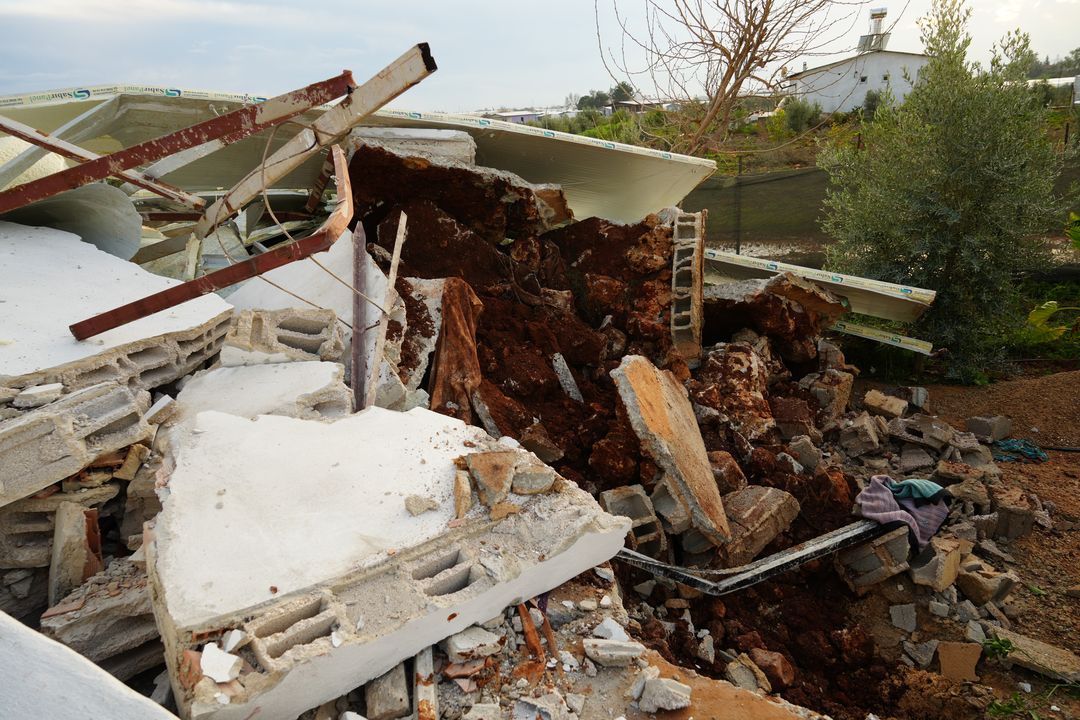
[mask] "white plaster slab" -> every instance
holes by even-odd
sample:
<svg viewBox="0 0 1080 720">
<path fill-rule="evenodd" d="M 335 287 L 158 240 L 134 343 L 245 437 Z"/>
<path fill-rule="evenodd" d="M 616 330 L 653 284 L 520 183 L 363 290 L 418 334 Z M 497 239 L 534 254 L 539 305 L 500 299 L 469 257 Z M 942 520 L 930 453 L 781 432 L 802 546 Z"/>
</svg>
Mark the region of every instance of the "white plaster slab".
<svg viewBox="0 0 1080 720">
<path fill-rule="evenodd" d="M 68 232 L 0 222 L 0 320 L 0 377 L 22 375 L 91 357 L 105 350 L 159 335 L 191 329 L 209 321 L 231 307 L 212 293 L 80 342 L 75 340 L 68 329 L 71 324 L 175 285 L 180 282 L 148 273 L 136 265 L 105 253 Z"/>
<path fill-rule="evenodd" d="M 137 693 L 103 670 L 71 649 L 25 626 L 5 613 L 0 612 L 0 691 L 0 716 L 7 718 L 108 718 L 112 720 L 176 720 L 175 716 L 148 698 Z"/>
<path fill-rule="evenodd" d="M 309 586 L 345 572 L 378 564 L 395 552 L 421 544 L 445 532 L 453 514 L 454 458 L 476 450 L 463 443 L 494 444 L 484 431 L 419 407 L 403 414 L 375 407 L 333 423 L 264 415 L 251 420 L 215 412 L 199 413 L 192 433 L 179 442 L 177 465 L 168 482 L 169 496 L 156 523 L 158 569 L 171 618 L 179 627 L 199 623 Z M 414 517 L 405 509 L 405 498 L 414 494 L 432 497 L 440 507 Z"/>
</svg>

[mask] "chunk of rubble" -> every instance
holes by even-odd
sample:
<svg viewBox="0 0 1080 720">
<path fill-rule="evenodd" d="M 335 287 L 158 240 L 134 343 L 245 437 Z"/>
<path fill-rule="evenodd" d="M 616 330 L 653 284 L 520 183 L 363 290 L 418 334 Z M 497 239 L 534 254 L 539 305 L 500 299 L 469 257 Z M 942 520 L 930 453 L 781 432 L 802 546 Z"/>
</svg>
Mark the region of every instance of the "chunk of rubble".
<svg viewBox="0 0 1080 720">
<path fill-rule="evenodd" d="M 977 605 L 983 605 L 989 602 L 1000 602 L 1006 599 L 1020 579 L 1015 574 L 998 572 L 970 554 L 962 560 L 962 565 L 955 582 L 958 589 L 969 599 Z"/>
<path fill-rule="evenodd" d="M 897 440 L 911 444 L 924 446 L 938 452 L 944 449 L 951 441 L 955 433 L 952 427 L 938 417 L 921 414 L 917 414 L 909 418 L 894 418 L 888 422 L 888 434 Z"/>
<path fill-rule="evenodd" d="M 800 387 L 810 392 L 817 400 L 827 419 L 836 420 L 846 411 L 849 404 L 854 384 L 854 377 L 852 373 L 830 368 L 820 373 L 811 373 L 798 382 Z"/>
<path fill-rule="evenodd" d="M 977 643 L 953 642 L 942 642 L 938 643 L 937 652 L 942 676 L 957 682 L 976 682 L 980 679 L 976 674 L 975 670 L 982 653 L 982 645 Z"/>
<path fill-rule="evenodd" d="M 106 718 L 113 720 L 176 720 L 174 715 L 148 698 L 131 689 L 71 649 L 34 631 L 0 611 L 0 667 L 4 667 L 4 682 L 0 684 L 0 704 L 6 717 L 17 718 L 55 718 L 70 717 L 74 711 L 85 717 Z"/>
<path fill-rule="evenodd" d="M 5 302 L 0 303 L 0 322 L 6 342 L 0 344 L 0 386 L 23 388 L 59 383 L 67 393 L 109 381 L 133 391 L 147 390 L 183 377 L 215 356 L 233 316 L 231 306 L 211 293 L 81 341 L 74 340 L 68 325 L 176 285 L 177 281 L 155 275 L 80 240 L 77 235 L 44 227 L 28 227 L 0 221 L 0 276 L 5 277 Z"/>
<path fill-rule="evenodd" d="M 604 491 L 600 495 L 601 506 L 609 513 L 629 518 L 631 522 L 631 527 L 627 537 L 630 548 L 656 558 L 664 557 L 668 546 L 667 537 L 658 519 L 651 500 L 641 485 L 631 485 Z"/>
<path fill-rule="evenodd" d="M 839 443 L 849 456 L 856 457 L 877 451 L 880 447 L 880 440 L 877 426 L 869 414 L 864 411 L 858 415 L 845 421 L 841 426 Z"/>
<path fill-rule="evenodd" d="M 645 681 L 638 703 L 638 707 L 642 712 L 651 713 L 681 709 L 691 706 L 691 687 L 671 678 L 651 678 Z"/>
<path fill-rule="evenodd" d="M 727 517 L 731 534 L 730 540 L 720 548 L 718 554 L 724 566 L 731 567 L 746 564 L 755 557 L 779 535 L 789 527 L 800 511 L 799 503 L 793 495 L 777 488 L 752 485 L 740 490 L 723 496 L 724 509 Z"/>
<path fill-rule="evenodd" d="M 11 401 L 11 405 L 16 408 L 25 409 L 39 407 L 57 399 L 62 395 L 64 388 L 63 383 L 51 383 L 33 386 L 20 391 Z"/>
<path fill-rule="evenodd" d="M 1046 677 L 1068 683 L 1080 683 L 1080 657 L 1066 649 L 1051 645 L 1007 629 L 987 626 L 987 630 L 998 639 L 1009 641 L 1015 648 L 1007 657 L 1008 662 L 1040 674 Z"/>
<path fill-rule="evenodd" d="M 126 680 L 164 663 L 158 627 L 154 625 L 146 574 L 129 559 L 113 559 L 107 568 L 63 598 L 41 616 L 41 630 L 43 634 L 63 643 L 121 680 Z"/>
<path fill-rule="evenodd" d="M 589 496 L 568 482 L 552 492 L 525 497 L 518 512 L 493 525 L 475 508 L 453 527 L 456 460 L 472 449 L 502 449 L 481 430 L 419 408 L 402 414 L 373 407 L 331 424 L 265 415 L 249 420 L 214 412 L 199 413 L 194 430 L 178 448 L 163 510 L 151 527 L 144 544 L 154 608 L 178 705 L 187 717 L 224 719 L 251 715 L 292 720 L 303 711 L 344 694 L 425 648 L 492 616 L 520 598 L 536 596 L 616 554 L 630 523 L 603 513 Z M 248 661 L 224 706 L 216 683 L 185 671 L 184 652 L 199 649 L 191 639 L 227 629 L 242 629 L 252 640 L 238 652 Z M 420 492 L 437 500 L 440 508 L 412 518 L 405 510 L 402 497 Z M 229 543 L 219 543 L 218 529 L 230 527 Z M 266 517 L 281 518 L 267 534 Z"/>
<path fill-rule="evenodd" d="M 1008 417 L 997 415 L 999 416 L 982 416 L 968 418 L 965 422 L 965 429 L 973 434 L 981 441 L 988 444 L 1008 437 L 1012 432 L 1012 421 Z"/>
<path fill-rule="evenodd" d="M 910 551 L 908 536 L 908 527 L 899 527 L 872 541 L 837 553 L 835 563 L 842 577 L 852 590 L 860 594 L 868 592 L 871 587 L 909 568 L 908 558 Z"/>
<path fill-rule="evenodd" d="M 49 577 L 48 603 L 52 605 L 102 569 L 101 540 L 97 509 L 87 509 L 76 503 L 64 502 L 56 509 Z"/>
<path fill-rule="evenodd" d="M 890 419 L 903 417 L 908 410 L 908 402 L 898 397 L 887 395 L 876 389 L 872 389 L 863 396 L 863 407 L 873 414 Z"/>
<path fill-rule="evenodd" d="M 694 527 L 713 543 L 718 545 L 724 543 L 730 536 L 727 520 L 700 432 L 694 419 L 693 410 L 683 388 L 670 372 L 660 371 L 642 356 L 626 356 L 611 373 L 635 433 L 641 439 L 642 447 L 665 472 L 668 489 L 690 517 Z"/>
<path fill-rule="evenodd" d="M 703 424 L 719 423 L 728 425 L 752 441 L 765 437 L 776 425 L 770 406 L 766 398 L 767 378 L 766 369 L 759 355 L 747 343 L 721 343 L 708 350 L 700 367 L 689 385 L 691 399 L 697 408 L 697 413 Z"/>
<path fill-rule="evenodd" d="M 334 310 L 313 308 L 288 308 L 279 310 L 244 310 L 238 313 L 221 349 L 220 360 L 225 367 L 299 361 L 323 361 L 340 362 L 345 354 L 345 334 Z"/>
<path fill-rule="evenodd" d="M 0 506 L 30 495 L 87 467 L 99 456 L 138 442 L 150 434 L 151 428 L 142 417 L 149 406 L 149 393 L 136 391 L 107 381 L 67 394 L 59 400 L 0 423 Z"/>
<path fill-rule="evenodd" d="M 643 645 L 637 642 L 609 639 L 587 638 L 582 641 L 586 657 L 605 667 L 624 667 L 629 665 L 644 653 L 645 649 Z"/>
<path fill-rule="evenodd" d="M 941 592 L 954 583 L 960 570 L 961 554 L 960 541 L 954 538 L 939 535 L 932 538 L 927 546 L 911 563 L 911 577 L 915 584 L 927 586 L 936 592 Z"/>
</svg>

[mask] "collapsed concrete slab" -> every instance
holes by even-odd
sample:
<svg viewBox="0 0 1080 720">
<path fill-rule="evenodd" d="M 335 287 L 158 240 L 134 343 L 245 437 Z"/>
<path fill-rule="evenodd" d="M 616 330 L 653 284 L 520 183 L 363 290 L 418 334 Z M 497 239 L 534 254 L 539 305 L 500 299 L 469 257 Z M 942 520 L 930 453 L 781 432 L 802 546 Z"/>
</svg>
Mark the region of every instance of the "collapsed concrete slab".
<svg viewBox="0 0 1080 720">
<path fill-rule="evenodd" d="M 623 358 L 619 366 L 611 372 L 633 429 L 642 442 L 642 447 L 665 473 L 665 482 L 669 491 L 683 507 L 693 525 L 713 544 L 720 545 L 727 541 L 731 534 L 706 450 L 694 416 L 694 412 L 685 390 L 669 372 L 659 370 L 644 357 L 631 355 Z"/>
<path fill-rule="evenodd" d="M 134 392 L 127 387 L 109 381 L 73 392 L 54 402 L 0 423 L 0 506 L 30 495 L 87 467 L 99 456 L 133 444 L 146 437 L 152 430 L 142 417 L 149 407 L 149 394 L 144 391 Z"/>
<path fill-rule="evenodd" d="M 59 492 L 43 497 L 30 497 L 15 502 L 0 509 L 0 569 L 49 567 L 51 561 L 56 512 L 63 505 L 69 503 L 78 505 L 84 508 L 99 507 L 119 493 L 118 483 L 109 483 L 99 487 L 72 492 Z"/>
<path fill-rule="evenodd" d="M 726 424 L 752 441 L 764 438 L 776 425 L 766 395 L 768 380 L 767 369 L 759 354 L 746 342 L 719 343 L 708 351 L 696 378 L 689 383 L 690 396 L 697 407 L 697 413 L 702 424 Z"/>
<path fill-rule="evenodd" d="M 131 689 L 74 651 L 28 628 L 0 611 L 0 665 L 4 670 L 4 682 L 0 684 L 0 705 L 6 718 L 56 718 L 71 717 L 74 712 L 82 717 L 107 718 L 114 720 L 175 720 L 175 716 L 153 701 Z"/>
<path fill-rule="evenodd" d="M 475 165 L 476 143 L 467 132 L 458 130 L 415 128 L 375 127 L 360 127 L 352 130 L 349 135 L 349 142 L 355 147 L 361 144 L 382 148 L 401 155 L 453 162 L 471 166 Z"/>
<path fill-rule="evenodd" d="M 41 632 L 78 652 L 121 680 L 126 680 L 144 671 L 164 664 L 163 649 L 152 612 L 146 573 L 128 559 L 112 560 L 107 569 L 96 575 L 48 610 L 41 618 Z"/>
<path fill-rule="evenodd" d="M 614 555 L 622 544 L 630 521 L 605 514 L 587 494 L 563 480 L 546 494 L 507 497 L 519 511 L 493 523 L 479 505 L 454 524 L 455 459 L 477 451 L 506 449 L 479 429 L 421 408 L 402 413 L 372 408 L 331 424 L 266 415 L 250 420 L 214 412 L 199 413 L 194 431 L 184 439 L 168 483 L 169 496 L 144 540 L 155 616 L 166 647 L 166 659 L 179 705 L 189 718 L 293 718 L 307 709 L 344 694 L 391 669 L 394 665 L 468 626 L 488 620 L 505 607 L 545 591 Z M 246 663 L 238 678 L 222 687 L 198 671 L 198 653 L 228 630 L 242 630 L 246 643 L 234 650 Z M 414 494 L 436 500 L 438 508 L 413 517 L 404 500 Z M 219 540 L 222 526 L 230 529 L 229 542 Z"/>
<path fill-rule="evenodd" d="M 76 341 L 68 328 L 69 324 L 178 284 L 102 251 L 67 232 L 0 222 L 0 276 L 4 277 L 5 302 L 0 303 L 0 321 L 4 342 L 0 344 L 0 386 L 20 388 L 49 383 L 62 383 L 67 392 L 110 381 L 138 390 L 152 388 L 185 376 L 217 353 L 231 318 L 231 307 L 217 296 L 209 294 L 101 334 L 88 341 Z"/>
</svg>

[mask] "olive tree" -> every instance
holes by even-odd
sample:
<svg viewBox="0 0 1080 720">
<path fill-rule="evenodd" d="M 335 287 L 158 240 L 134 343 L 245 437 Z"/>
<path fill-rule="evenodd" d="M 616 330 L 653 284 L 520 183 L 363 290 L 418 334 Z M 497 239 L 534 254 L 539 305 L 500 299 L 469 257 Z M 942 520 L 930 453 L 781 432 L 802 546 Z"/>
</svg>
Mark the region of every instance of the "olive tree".
<svg viewBox="0 0 1080 720">
<path fill-rule="evenodd" d="M 1002 338 L 1012 323 L 1022 321 L 1016 281 L 1024 271 L 1048 260 L 1046 236 L 1062 225 L 1066 215 L 1063 199 L 1055 196 L 1054 185 L 1062 166 L 1046 132 L 1045 111 L 1025 81 L 1030 61 L 1028 36 L 1019 32 L 1009 33 L 995 48 L 988 68 L 967 60 L 970 38 L 965 30 L 971 13 L 964 0 L 936 0 L 920 25 L 929 62 L 919 73 L 914 87 L 901 106 L 886 94 L 872 121 L 862 125 L 862 148 L 833 146 L 818 159 L 831 175 L 823 228 L 836 240 L 829 250 L 829 265 L 837 270 L 937 290 L 937 300 L 913 330 L 946 350 L 948 375 L 968 382 L 978 376 L 1003 348 Z"/>
</svg>

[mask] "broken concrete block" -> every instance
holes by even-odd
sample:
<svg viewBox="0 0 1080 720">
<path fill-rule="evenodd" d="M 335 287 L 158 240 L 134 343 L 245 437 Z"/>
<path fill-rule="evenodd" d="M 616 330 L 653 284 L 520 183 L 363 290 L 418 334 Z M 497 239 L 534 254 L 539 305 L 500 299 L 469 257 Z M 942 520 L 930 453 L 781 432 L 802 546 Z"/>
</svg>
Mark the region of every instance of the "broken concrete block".
<svg viewBox="0 0 1080 720">
<path fill-rule="evenodd" d="M 314 420 L 342 418 L 352 412 L 352 391 L 344 384 L 344 367 L 336 362 L 299 362 L 218 368 L 195 374 L 184 386 L 176 398 L 178 409 L 166 431 L 170 437 L 190 430 L 198 413 L 206 411 L 219 411 L 240 417 L 252 419 L 259 415 L 275 415 Z"/>
<path fill-rule="evenodd" d="M 990 632 L 997 638 L 1011 642 L 1016 649 L 1007 656 L 1009 662 L 1052 679 L 1068 683 L 1080 682 L 1080 657 L 1069 651 L 1003 628 L 990 628 Z"/>
<path fill-rule="evenodd" d="M 939 641 L 934 639 L 921 643 L 914 643 L 906 640 L 902 642 L 902 646 L 905 652 L 914 662 L 917 668 L 924 669 L 929 666 L 933 659 L 938 647 Z"/>
<path fill-rule="evenodd" d="M 935 535 L 923 551 L 911 563 L 910 571 L 912 579 L 916 584 L 927 586 L 937 592 L 942 592 L 955 581 L 960 569 L 961 551 L 958 539 Z"/>
<path fill-rule="evenodd" d="M 102 569 L 101 536 L 98 524 L 98 512 L 94 509 L 87 509 L 75 503 L 65 502 L 60 505 L 55 513 L 54 534 L 50 567 L 48 601 L 50 605 L 54 605 L 73 590 Z"/>
<path fill-rule="evenodd" d="M 917 627 L 916 608 L 915 604 L 890 605 L 890 615 L 893 626 L 910 633 L 915 631 Z"/>
<path fill-rule="evenodd" d="M 365 717 L 369 720 L 393 720 L 407 716 L 410 711 L 410 704 L 404 663 L 400 663 L 391 670 L 368 683 L 364 689 L 366 709 Z"/>
<path fill-rule="evenodd" d="M 149 405 L 148 392 L 134 393 L 127 388 L 111 383 L 102 383 L 69 394 L 57 401 L 0 424 L 0 506 L 30 495 L 87 467 L 99 456 L 133 444 L 149 435 L 150 428 L 141 417 Z"/>
<path fill-rule="evenodd" d="M 572 399 L 580 403 L 585 401 L 565 359 L 561 353 L 555 353 L 552 358 L 553 369 L 564 392 Z"/>
<path fill-rule="evenodd" d="M 788 450 L 801 465 L 809 472 L 813 474 L 822 460 L 822 454 L 820 450 L 807 435 L 800 435 L 792 438 L 788 445 Z"/>
<path fill-rule="evenodd" d="M 0 612 L 0 667 L 4 667 L 5 679 L 0 685 L 0 704 L 6 717 L 17 718 L 57 718 L 70 717 L 73 711 L 85 717 L 106 718 L 113 720 L 176 720 L 175 716 L 150 699 L 131 689 L 77 653 Z"/>
<path fill-rule="evenodd" d="M 453 526 L 456 460 L 469 452 L 506 449 L 480 429 L 420 408 L 402 413 L 374 407 L 332 423 L 263 415 L 251 420 L 215 412 L 200 412 L 192 432 L 178 448 L 162 511 L 143 536 L 154 611 L 179 708 L 187 717 L 223 720 L 258 712 L 261 719 L 289 720 L 380 675 L 421 650 L 494 615 L 510 604 L 546 591 L 613 556 L 621 546 L 630 522 L 605 514 L 588 495 L 569 482 L 552 492 L 524 497 L 519 512 L 493 524 L 478 507 Z M 185 653 L 199 649 L 191 639 L 222 629 L 242 629 L 251 640 L 241 651 L 255 661 L 236 679 L 228 706 L 219 702 L 217 685 L 184 664 Z M 404 509 L 403 497 L 420 492 L 439 501 L 439 509 L 413 517 Z M 266 532 L 266 517 L 291 515 L 293 520 Z M 230 542 L 221 544 L 218 530 L 230 527 Z M 316 493 L 305 479 L 318 480 Z M 204 584 L 209 572 L 216 582 Z"/>
<path fill-rule="evenodd" d="M 1035 521 L 1036 508 L 1030 497 L 1022 488 L 998 484 L 993 487 L 992 494 L 993 511 L 998 515 L 998 521 L 994 536 L 1011 540 L 1029 534 L 1033 529 Z"/>
<path fill-rule="evenodd" d="M 624 667 L 629 665 L 645 651 L 644 646 L 637 642 L 630 642 L 607 639 L 587 638 L 583 640 L 584 651 L 588 658 L 605 667 Z"/>
<path fill-rule="evenodd" d="M 59 398 L 63 393 L 64 387 L 62 383 L 51 383 L 29 387 L 23 390 L 14 397 L 11 403 L 13 407 L 22 409 L 35 408 L 49 403 Z"/>
<path fill-rule="evenodd" d="M 472 659 L 491 656 L 498 653 L 502 649 L 501 637 L 477 626 L 472 626 L 447 638 L 441 645 L 452 662 L 457 663 L 465 662 Z"/>
<path fill-rule="evenodd" d="M 553 469 L 535 458 L 530 457 L 524 453 L 520 453 L 515 467 L 511 488 L 512 492 L 519 495 L 530 495 L 544 493 L 550 490 L 554 483 L 557 476 Z"/>
<path fill-rule="evenodd" d="M 670 534 L 684 534 L 692 528 L 692 520 L 686 509 L 672 494 L 666 481 L 660 481 L 656 486 L 650 498 L 657 514 L 663 520 L 663 530 Z"/>
<path fill-rule="evenodd" d="M 901 462 L 900 469 L 902 473 L 907 474 L 919 470 L 935 466 L 934 460 L 922 447 L 909 445 L 904 447 L 901 453 Z"/>
<path fill-rule="evenodd" d="M 955 582 L 958 589 L 976 605 L 983 605 L 989 602 L 996 602 L 1003 601 L 1010 593 L 1019 580 L 1013 573 L 1001 573 L 987 566 L 976 560 L 978 569 L 970 570 L 962 567 Z"/>
<path fill-rule="evenodd" d="M 135 478 L 137 471 L 149 456 L 151 451 L 146 445 L 140 444 L 135 444 L 129 448 L 122 465 L 113 473 L 113 477 L 120 480 L 131 481 Z"/>
<path fill-rule="evenodd" d="M 973 434 L 981 441 L 988 444 L 1008 437 L 1012 431 L 1012 422 L 1010 418 L 998 415 L 999 416 L 984 416 L 968 418 L 965 423 L 965 429 Z"/>
<path fill-rule="evenodd" d="M 865 593 L 872 586 L 909 568 L 908 557 L 910 550 L 907 527 L 899 527 L 868 543 L 840 551 L 836 556 L 836 566 L 842 577 L 852 590 L 860 594 Z"/>
<path fill-rule="evenodd" d="M 652 678 L 645 681 L 642 692 L 638 701 L 638 707 L 643 712 L 651 713 L 681 709 L 691 706 L 691 687 L 671 678 Z"/>
<path fill-rule="evenodd" d="M 5 302 L 0 304 L 0 324 L 7 342 L 0 346 L 0 385 L 23 388 L 59 382 L 68 393 L 106 382 L 116 383 L 134 394 L 176 380 L 197 368 L 216 354 L 231 319 L 232 308 L 218 296 L 208 294 L 80 342 L 74 339 L 68 325 L 176 285 L 177 281 L 149 273 L 136 265 L 101 251 L 70 233 L 43 227 L 28 227 L 0 222 L 0 276 L 4 277 Z M 0 455 L 0 468 L 8 464 Z"/>
<path fill-rule="evenodd" d="M 890 419 L 902 417 L 907 412 L 908 402 L 900 398 L 885 394 L 873 388 L 866 393 L 863 399 L 863 407 L 872 414 L 881 416 Z"/>
<path fill-rule="evenodd" d="M 592 632 L 593 637 L 604 639 L 619 640 L 617 641 L 626 642 L 630 641 L 630 637 L 619 623 L 612 618 L 608 617 L 595 627 Z"/>
<path fill-rule="evenodd" d="M 754 485 L 724 496 L 723 501 L 731 533 L 730 541 L 718 549 L 723 566 L 732 567 L 748 563 L 781 533 L 787 529 L 800 511 L 799 503 L 791 494 L 777 488 Z"/>
<path fill-rule="evenodd" d="M 705 223 L 707 212 L 680 213 L 674 218 L 672 242 L 672 275 L 671 335 L 674 350 L 693 368 L 700 362 L 702 346 L 704 265 Z"/>
<path fill-rule="evenodd" d="M 714 544 L 722 544 L 731 535 L 704 444 L 684 389 L 669 372 L 660 371 L 642 356 L 625 356 L 618 367 L 611 372 L 635 433 L 641 439 L 642 447 L 665 472 L 668 489 L 690 516 L 694 526 Z"/>
<path fill-rule="evenodd" d="M 878 450 L 880 445 L 878 430 L 876 424 L 868 413 L 864 412 L 844 422 L 841 428 L 839 443 L 849 456 L 855 457 Z"/>
<path fill-rule="evenodd" d="M 334 310 L 313 308 L 288 308 L 277 310 L 243 310 L 237 314 L 221 349 L 220 360 L 223 366 L 228 367 L 299 361 L 318 361 L 341 362 L 345 353 L 345 334 Z"/>
<path fill-rule="evenodd" d="M 915 386 L 902 386 L 893 390 L 891 394 L 899 398 L 908 402 L 909 406 L 916 408 L 924 412 L 929 412 L 929 392 L 925 387 Z"/>
<path fill-rule="evenodd" d="M 828 420 L 834 420 L 843 415 L 849 405 L 855 377 L 852 373 L 834 369 L 828 369 L 821 373 L 815 373 L 805 376 L 799 383 L 800 387 L 807 390 L 817 399 L 822 410 Z"/>
<path fill-rule="evenodd" d="M 656 515 L 651 501 L 641 485 L 631 485 L 601 492 L 599 500 L 602 507 L 610 514 L 630 518 L 631 527 L 627 537 L 629 547 L 652 557 L 661 558 L 667 549 L 667 538 Z"/>
<path fill-rule="evenodd" d="M 41 620 L 41 633 L 62 643 L 89 659 L 120 680 L 126 680 L 140 673 L 163 664 L 163 650 L 153 616 L 145 572 L 126 559 L 114 559 L 105 570 L 93 577 L 43 614 Z"/>
<path fill-rule="evenodd" d="M 18 619 L 29 622 L 43 611 L 47 604 L 47 588 L 48 572 L 47 568 L 0 570 L 0 610 L 9 614 Z"/>
<path fill-rule="evenodd" d="M 951 642 L 939 642 L 937 652 L 942 675 L 955 682 L 977 682 L 979 678 L 974 671 L 982 653 L 982 646 L 977 643 Z"/>
<path fill-rule="evenodd" d="M 63 504 L 68 502 L 76 504 L 84 508 L 99 507 L 119 493 L 118 483 L 110 483 L 100 487 L 74 492 L 64 492 L 54 493 L 46 497 L 29 497 L 15 502 L 0 509 L 0 568 L 26 568 L 47 567 L 51 564 L 56 510 Z"/>
<path fill-rule="evenodd" d="M 816 435 L 820 440 L 820 435 L 815 426 L 815 411 L 811 410 L 810 404 L 804 399 L 796 397 L 785 397 L 772 395 L 769 399 L 769 403 L 776 426 L 780 433 L 782 439 L 788 440 L 801 435 Z"/>
<path fill-rule="evenodd" d="M 888 432 L 891 437 L 906 443 L 923 446 L 939 452 L 948 445 L 953 438 L 955 432 L 950 425 L 937 417 L 921 414 L 917 414 L 909 418 L 894 418 L 888 422 Z"/>
</svg>

